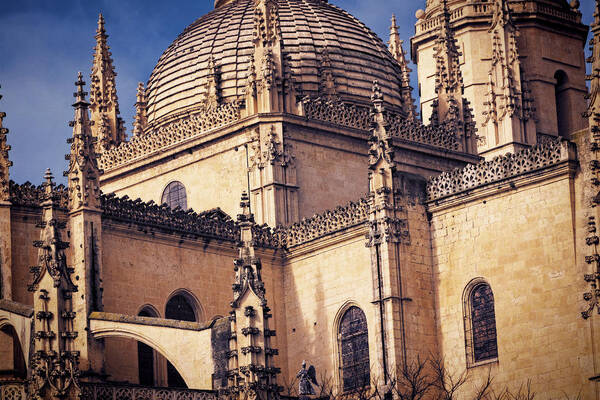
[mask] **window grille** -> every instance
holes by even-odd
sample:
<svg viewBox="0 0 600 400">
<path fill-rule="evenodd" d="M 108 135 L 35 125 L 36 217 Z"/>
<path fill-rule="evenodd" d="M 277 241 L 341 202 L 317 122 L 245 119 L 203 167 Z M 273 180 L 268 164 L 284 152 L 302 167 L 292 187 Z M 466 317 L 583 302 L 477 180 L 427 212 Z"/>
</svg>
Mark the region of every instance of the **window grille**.
<svg viewBox="0 0 600 400">
<path fill-rule="evenodd" d="M 486 282 L 475 282 L 468 290 L 465 307 L 465 335 L 468 366 L 472 367 L 484 362 L 497 361 L 498 355 L 497 336 L 493 293 L 491 288 Z"/>
<path fill-rule="evenodd" d="M 166 204 L 173 209 L 179 207 L 184 210 L 187 210 L 187 200 L 186 191 L 184 186 L 181 182 L 176 181 L 169 183 L 165 189 L 162 196 L 161 203 Z"/>
<path fill-rule="evenodd" d="M 355 306 L 351 306 L 344 314 L 340 322 L 339 332 L 340 364 L 341 375 L 344 391 L 349 391 L 361 388 L 370 384 L 370 369 L 369 352 L 367 324 L 365 315 L 361 309 Z"/>
</svg>

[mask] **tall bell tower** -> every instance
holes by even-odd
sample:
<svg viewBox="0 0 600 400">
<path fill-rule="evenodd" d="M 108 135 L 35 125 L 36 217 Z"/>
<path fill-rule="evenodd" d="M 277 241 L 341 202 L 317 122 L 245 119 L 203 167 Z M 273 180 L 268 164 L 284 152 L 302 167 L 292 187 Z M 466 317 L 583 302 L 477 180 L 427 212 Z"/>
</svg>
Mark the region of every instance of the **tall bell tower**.
<svg viewBox="0 0 600 400">
<path fill-rule="evenodd" d="M 459 64 L 463 79 L 464 95 L 473 110 L 478 136 L 477 147 L 478 153 L 488 159 L 498 155 L 517 151 L 557 136 L 568 137 L 574 132 L 587 127 L 578 110 L 585 109 L 585 67 L 584 50 L 588 29 L 581 21 L 578 1 L 556 0 L 427 0 L 425 10 L 417 11 L 416 34 L 411 40 L 411 55 L 418 68 L 420 100 L 423 120 L 428 122 L 439 96 L 436 91 L 435 45 L 443 26 L 445 6 L 450 11 L 450 22 L 459 50 Z"/>
</svg>

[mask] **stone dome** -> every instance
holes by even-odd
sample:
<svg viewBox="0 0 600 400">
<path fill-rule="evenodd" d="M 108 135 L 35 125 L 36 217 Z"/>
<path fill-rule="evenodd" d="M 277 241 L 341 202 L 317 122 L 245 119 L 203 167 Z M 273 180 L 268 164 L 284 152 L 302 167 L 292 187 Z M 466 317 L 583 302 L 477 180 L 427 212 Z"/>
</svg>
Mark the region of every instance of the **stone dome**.
<svg viewBox="0 0 600 400">
<path fill-rule="evenodd" d="M 392 106 L 401 107 L 400 88 L 400 68 L 380 38 L 356 18 L 345 11 L 322 0 L 276 0 L 284 53 L 289 54 L 289 66 L 299 94 L 306 96 L 317 96 L 320 80 L 319 71 L 323 58 L 327 57 L 334 78 L 336 94 L 346 102 L 369 103 L 373 81 L 378 80 L 383 93 L 385 102 Z M 147 91 L 148 107 L 148 123 L 155 124 L 177 113 L 199 107 L 205 97 L 211 55 L 219 74 L 219 88 L 222 101 L 227 102 L 243 98 L 250 58 L 253 54 L 254 0 L 218 1 L 216 9 L 195 21 L 182 32 L 161 56 L 149 79 Z"/>
</svg>

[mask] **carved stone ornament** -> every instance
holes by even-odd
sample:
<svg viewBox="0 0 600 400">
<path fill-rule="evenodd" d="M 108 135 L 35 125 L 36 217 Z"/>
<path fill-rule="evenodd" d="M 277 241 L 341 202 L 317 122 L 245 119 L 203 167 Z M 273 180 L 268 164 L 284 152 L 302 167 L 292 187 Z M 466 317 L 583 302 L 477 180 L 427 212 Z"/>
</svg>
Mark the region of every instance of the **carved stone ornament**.
<svg viewBox="0 0 600 400">
<path fill-rule="evenodd" d="M 555 141 L 539 145 L 519 152 L 497 157 L 489 161 L 482 162 L 478 164 L 470 164 L 463 168 L 443 173 L 430 179 L 427 184 L 427 197 L 429 201 L 435 200 L 491 183 L 556 164 L 569 158 L 569 142 L 560 140 Z"/>
<path fill-rule="evenodd" d="M 184 112 L 172 120 L 155 128 L 149 128 L 144 135 L 133 136 L 130 141 L 126 142 L 103 153 L 99 159 L 99 165 L 104 170 L 112 170 L 137 159 L 159 151 L 164 148 L 196 136 L 200 136 L 210 130 L 230 124 L 240 119 L 240 102 L 229 102 L 210 109 L 202 107 L 192 113 Z"/>
<path fill-rule="evenodd" d="M 68 170 L 63 174 L 68 177 L 69 197 L 69 209 L 72 211 L 85 207 L 93 209 L 98 209 L 100 205 L 99 200 L 100 195 L 99 178 L 103 171 L 99 169 L 96 157 L 96 152 L 90 127 L 91 126 L 88 114 L 89 103 L 85 100 L 86 93 L 83 89 L 84 83 L 80 72 L 76 83 L 77 91 L 74 95 L 77 101 L 73 104 L 75 111 L 75 119 L 69 123 L 73 128 L 73 136 L 66 141 L 71 144 L 70 154 L 66 155 L 66 159 L 69 160 Z"/>
<path fill-rule="evenodd" d="M 7 143 L 7 135 L 9 132 L 8 128 L 3 127 L 3 120 L 6 115 L 4 112 L 0 112 L 0 202 L 9 200 L 10 195 L 9 184 L 10 180 L 9 175 L 9 170 L 13 163 L 9 160 L 9 156 L 8 152 L 12 149 Z M 0 94 L 0 99 L 3 97 Z"/>
</svg>

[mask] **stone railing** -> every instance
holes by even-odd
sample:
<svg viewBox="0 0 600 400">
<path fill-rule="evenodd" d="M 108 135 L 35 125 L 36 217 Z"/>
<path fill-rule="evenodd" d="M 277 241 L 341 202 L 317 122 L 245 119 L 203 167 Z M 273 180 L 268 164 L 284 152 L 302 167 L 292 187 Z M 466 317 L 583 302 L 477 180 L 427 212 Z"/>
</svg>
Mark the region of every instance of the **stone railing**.
<svg viewBox="0 0 600 400">
<path fill-rule="evenodd" d="M 444 123 L 436 127 L 429 125 L 424 125 L 418 121 L 411 121 L 396 114 L 385 113 L 384 118 L 387 124 L 387 131 L 394 137 L 405 140 L 429 145 L 455 151 L 459 150 L 459 143 L 456 136 L 453 132 L 453 125 Z"/>
<path fill-rule="evenodd" d="M 27 182 L 23 184 L 18 184 L 10 180 L 9 188 L 10 194 L 10 202 L 14 205 L 28 207 L 39 207 L 45 199 L 44 189 L 42 185 L 37 186 Z M 58 204 L 59 208 L 68 209 L 68 188 L 61 184 L 62 185 L 55 186 L 53 190 L 55 200 Z"/>
<path fill-rule="evenodd" d="M 185 114 L 180 118 L 160 126 L 153 130 L 148 130 L 142 134 L 134 136 L 128 141 L 103 153 L 98 160 L 100 168 L 106 171 L 116 168 L 139 157 L 145 156 L 190 138 L 204 133 L 212 129 L 225 126 L 240 119 L 240 105 L 236 102 L 222 104 L 214 108 L 204 109 L 191 115 Z"/>
<path fill-rule="evenodd" d="M 0 381 L 0 400 L 26 400 L 25 386 L 22 381 Z"/>
<path fill-rule="evenodd" d="M 218 398 L 217 393 L 213 391 L 203 390 L 164 388 L 159 388 L 130 385 L 103 383 L 85 383 L 81 382 L 81 398 L 87 400 L 215 400 Z"/>
<path fill-rule="evenodd" d="M 336 101 L 319 98 L 306 98 L 302 100 L 304 111 L 304 116 L 309 119 L 313 119 L 332 123 L 338 125 L 364 130 L 369 130 L 371 126 L 370 108 L 345 103 L 340 101 Z"/>
<path fill-rule="evenodd" d="M 532 13 L 563 20 L 574 23 L 581 23 L 581 16 L 572 11 L 563 9 L 551 4 L 528 0 L 525 1 L 511 2 L 510 7 L 512 12 L 517 15 Z M 450 18 L 451 22 L 464 18 L 491 17 L 493 9 L 490 3 L 470 3 L 453 10 L 452 9 Z M 440 26 L 443 19 L 441 15 L 436 16 L 425 20 L 416 24 L 416 36 L 436 29 Z"/>
<path fill-rule="evenodd" d="M 281 247 L 291 248 L 335 232 L 365 223 L 368 219 L 369 204 L 366 198 L 361 199 L 322 213 L 303 220 L 288 227 L 275 229 L 274 235 L 278 238 L 278 242 Z"/>
<path fill-rule="evenodd" d="M 429 201 L 435 200 L 473 189 L 477 187 L 503 180 L 550 166 L 569 159 L 571 146 L 567 140 L 555 140 L 512 154 L 497 157 L 489 161 L 482 162 L 478 164 L 471 164 L 463 168 L 443 173 L 430 179 L 427 184 L 427 197 Z"/>
</svg>

